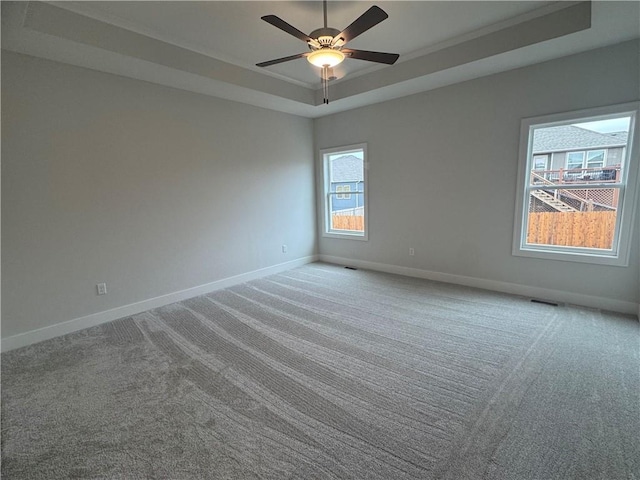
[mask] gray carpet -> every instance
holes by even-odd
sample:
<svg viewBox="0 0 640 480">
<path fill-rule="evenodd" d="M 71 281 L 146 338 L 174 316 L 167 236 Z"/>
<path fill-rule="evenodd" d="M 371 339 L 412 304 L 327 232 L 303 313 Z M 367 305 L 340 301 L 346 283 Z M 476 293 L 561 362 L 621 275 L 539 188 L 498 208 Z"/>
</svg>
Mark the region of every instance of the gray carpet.
<svg viewBox="0 0 640 480">
<path fill-rule="evenodd" d="M 416 279 L 314 263 L 304 267 L 2 354 L 2 479 L 110 478 L 219 479 L 607 479 L 640 479 L 640 325 L 635 318 L 583 309 L 532 304 L 523 298 Z"/>
</svg>

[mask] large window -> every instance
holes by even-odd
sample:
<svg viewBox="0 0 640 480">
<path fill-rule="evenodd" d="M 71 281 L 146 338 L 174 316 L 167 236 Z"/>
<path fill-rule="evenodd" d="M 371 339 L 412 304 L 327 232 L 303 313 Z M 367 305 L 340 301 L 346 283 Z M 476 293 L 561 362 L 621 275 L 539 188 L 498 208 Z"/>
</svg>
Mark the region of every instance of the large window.
<svg viewBox="0 0 640 480">
<path fill-rule="evenodd" d="M 366 240 L 368 235 L 367 228 L 367 215 L 366 144 L 348 146 L 322 150 L 320 154 L 322 159 L 323 173 L 323 204 L 324 216 L 323 235 L 328 237 Z"/>
<path fill-rule="evenodd" d="M 599 150 L 570 152 L 567 155 L 567 159 L 566 168 L 569 169 L 596 168 L 605 166 L 605 158 L 606 150 L 598 149 Z"/>
<path fill-rule="evenodd" d="M 522 120 L 518 191 L 513 248 L 513 255 L 623 266 L 628 265 L 628 260 L 638 185 L 637 115 L 639 102 Z"/>
</svg>

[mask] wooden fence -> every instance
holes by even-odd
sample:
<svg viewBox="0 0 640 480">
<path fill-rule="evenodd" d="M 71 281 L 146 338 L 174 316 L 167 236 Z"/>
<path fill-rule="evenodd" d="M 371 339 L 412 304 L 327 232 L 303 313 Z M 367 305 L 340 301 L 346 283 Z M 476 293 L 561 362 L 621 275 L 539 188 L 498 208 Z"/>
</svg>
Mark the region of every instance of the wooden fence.
<svg viewBox="0 0 640 480">
<path fill-rule="evenodd" d="M 332 228 L 338 230 L 364 231 L 364 216 L 340 215 L 332 215 Z"/>
<path fill-rule="evenodd" d="M 541 212 L 529 213 L 529 219 L 527 237 L 527 243 L 534 244 L 569 246 L 608 249 L 612 248 L 616 217 L 616 211 L 598 211 L 594 212 Z"/>
<path fill-rule="evenodd" d="M 527 242 L 531 244 L 556 245 L 608 249 L 612 248 L 616 217 L 616 211 L 598 211 L 594 212 L 543 212 L 529 213 L 529 218 L 527 238 Z M 364 231 L 364 216 L 332 215 L 332 225 L 334 229 L 341 230 Z"/>
</svg>

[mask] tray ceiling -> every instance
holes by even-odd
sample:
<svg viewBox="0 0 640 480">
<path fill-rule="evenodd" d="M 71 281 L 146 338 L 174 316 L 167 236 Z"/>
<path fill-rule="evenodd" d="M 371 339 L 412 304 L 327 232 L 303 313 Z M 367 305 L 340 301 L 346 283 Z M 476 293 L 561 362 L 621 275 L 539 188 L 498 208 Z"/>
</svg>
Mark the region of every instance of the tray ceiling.
<svg viewBox="0 0 640 480">
<path fill-rule="evenodd" d="M 477 77 L 640 37 L 640 4 L 636 2 L 517 2 L 395 1 L 374 3 L 389 13 L 389 18 L 349 43 L 349 47 L 399 53 L 401 58 L 395 66 L 382 66 L 348 58 L 336 73 L 339 78 L 330 85 L 330 105 L 322 105 L 318 70 L 303 59 L 261 69 L 255 63 L 306 51 L 306 44 L 260 20 L 262 15 L 275 14 L 306 33 L 322 26 L 322 3 L 314 1 L 258 2 L 153 1 L 137 2 L 10 2 L 2 1 L 2 48 L 14 51 L 305 116 L 317 117 Z M 328 4 L 328 25 L 341 30 L 373 4 L 365 1 L 339 2 Z"/>
</svg>

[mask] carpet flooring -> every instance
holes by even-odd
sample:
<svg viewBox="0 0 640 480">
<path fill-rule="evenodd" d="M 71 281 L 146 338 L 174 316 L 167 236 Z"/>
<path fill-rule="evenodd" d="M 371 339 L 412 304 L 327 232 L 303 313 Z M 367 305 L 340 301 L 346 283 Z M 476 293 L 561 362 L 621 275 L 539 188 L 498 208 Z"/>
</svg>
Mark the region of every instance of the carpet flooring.
<svg viewBox="0 0 640 480">
<path fill-rule="evenodd" d="M 633 317 L 585 309 L 534 304 L 524 298 L 429 281 L 316 263 L 2 354 L 2 478 L 11 479 L 356 479 L 379 480 L 412 479 L 640 479 L 640 323 Z"/>
</svg>

